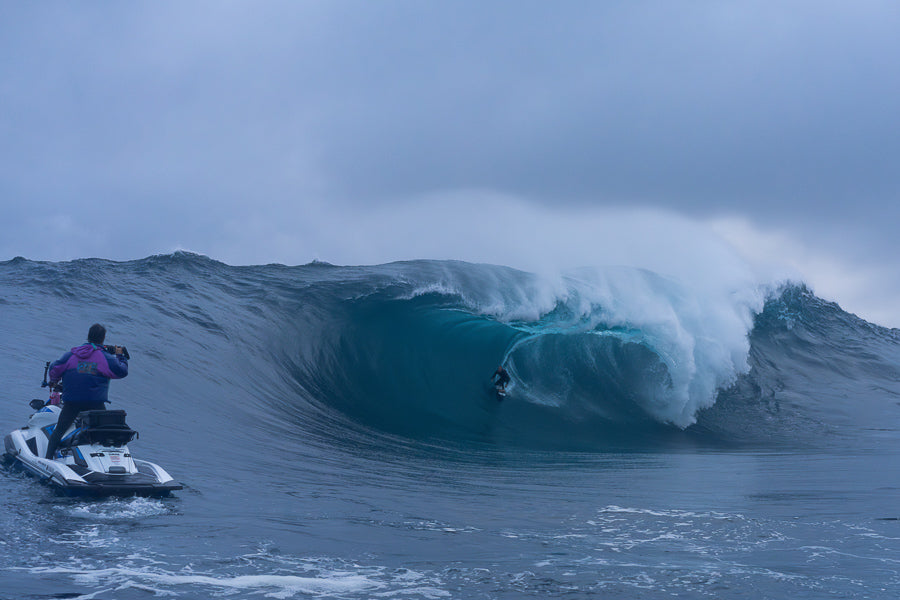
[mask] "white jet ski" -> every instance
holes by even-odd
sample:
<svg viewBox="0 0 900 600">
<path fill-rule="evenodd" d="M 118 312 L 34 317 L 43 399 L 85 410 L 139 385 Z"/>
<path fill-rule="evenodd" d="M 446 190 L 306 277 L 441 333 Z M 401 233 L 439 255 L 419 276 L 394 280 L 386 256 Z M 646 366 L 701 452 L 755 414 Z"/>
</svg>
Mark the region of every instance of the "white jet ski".
<svg viewBox="0 0 900 600">
<path fill-rule="evenodd" d="M 163 468 L 151 462 L 134 459 L 127 445 L 138 434 L 125 423 L 126 412 L 122 410 L 95 410 L 82 412 L 64 435 L 52 460 L 44 458 L 49 440 L 61 409 L 53 404 L 45 406 L 42 400 L 32 400 L 30 406 L 35 410 L 24 427 L 14 430 L 5 437 L 4 462 L 22 468 L 67 495 L 116 496 L 167 496 L 170 492 L 183 489 Z"/>
</svg>

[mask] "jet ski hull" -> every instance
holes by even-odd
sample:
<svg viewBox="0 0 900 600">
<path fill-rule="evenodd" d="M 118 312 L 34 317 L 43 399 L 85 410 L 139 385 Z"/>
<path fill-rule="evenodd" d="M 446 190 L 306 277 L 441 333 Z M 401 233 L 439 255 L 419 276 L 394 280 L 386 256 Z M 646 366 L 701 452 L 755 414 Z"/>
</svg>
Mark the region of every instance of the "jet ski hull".
<svg viewBox="0 0 900 600">
<path fill-rule="evenodd" d="M 142 496 L 163 497 L 183 488 L 163 468 L 151 462 L 133 459 L 127 445 L 109 440 L 91 443 L 78 433 L 83 429 L 76 428 L 63 439 L 70 444 L 63 444 L 54 460 L 44 458 L 49 437 L 59 412 L 58 407 L 45 407 L 32 415 L 25 427 L 13 431 L 4 438 L 4 462 L 14 467 L 18 467 L 47 484 L 61 494 L 79 496 Z"/>
</svg>

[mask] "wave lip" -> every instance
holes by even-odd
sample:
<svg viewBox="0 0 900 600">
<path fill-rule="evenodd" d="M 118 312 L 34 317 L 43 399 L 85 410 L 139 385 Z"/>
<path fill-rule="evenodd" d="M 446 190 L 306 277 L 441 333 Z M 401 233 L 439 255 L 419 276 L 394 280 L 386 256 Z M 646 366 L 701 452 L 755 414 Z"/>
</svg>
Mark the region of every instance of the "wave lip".
<svg viewBox="0 0 900 600">
<path fill-rule="evenodd" d="M 621 269 L 585 270 L 566 278 L 566 293 L 553 311 L 535 323 L 515 324 L 531 335 L 510 352 L 514 368 L 519 371 L 524 362 L 535 379 L 551 375 L 556 380 L 553 385 L 539 384 L 534 387 L 544 396 L 557 396 L 549 388 L 579 387 L 575 401 L 585 405 L 628 399 L 656 420 L 684 428 L 694 423 L 698 411 L 713 405 L 718 390 L 733 383 L 738 375 L 748 370 L 749 334 L 752 327 L 754 311 L 761 307 L 760 295 L 754 290 L 706 296 L 674 281 L 644 270 Z M 577 384 L 559 380 L 558 373 L 564 373 L 570 382 L 579 378 L 583 383 Z"/>
</svg>

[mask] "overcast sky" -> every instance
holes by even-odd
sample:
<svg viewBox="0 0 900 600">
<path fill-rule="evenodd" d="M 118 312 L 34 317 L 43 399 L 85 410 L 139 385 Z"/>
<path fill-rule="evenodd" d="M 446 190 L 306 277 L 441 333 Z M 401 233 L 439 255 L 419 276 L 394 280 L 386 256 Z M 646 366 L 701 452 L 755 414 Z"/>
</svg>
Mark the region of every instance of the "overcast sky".
<svg viewBox="0 0 900 600">
<path fill-rule="evenodd" d="M 94 256 L 123 260 L 186 248 L 232 264 L 329 262 L 367 264 L 406 258 L 448 258 L 513 264 L 522 256 L 564 256 L 567 263 L 648 262 L 697 235 L 720 239 L 761 272 L 802 277 L 820 295 L 877 323 L 900 328 L 900 235 L 900 4 L 895 1 L 475 2 L 462 1 L 118 2 L 0 2 L 0 259 L 66 260 Z M 700 257 L 687 251 L 681 259 L 696 263 Z"/>
</svg>

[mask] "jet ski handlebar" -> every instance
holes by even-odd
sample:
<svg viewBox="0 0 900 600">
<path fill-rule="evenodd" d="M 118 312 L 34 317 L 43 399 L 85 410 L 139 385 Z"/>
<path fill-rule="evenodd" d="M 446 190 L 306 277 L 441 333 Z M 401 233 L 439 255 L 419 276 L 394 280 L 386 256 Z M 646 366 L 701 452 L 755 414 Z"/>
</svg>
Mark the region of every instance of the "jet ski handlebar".
<svg viewBox="0 0 900 600">
<path fill-rule="evenodd" d="M 45 365 L 44 375 L 43 380 L 41 387 L 47 387 L 49 386 L 48 377 L 48 372 L 51 364 L 48 360 Z"/>
</svg>

